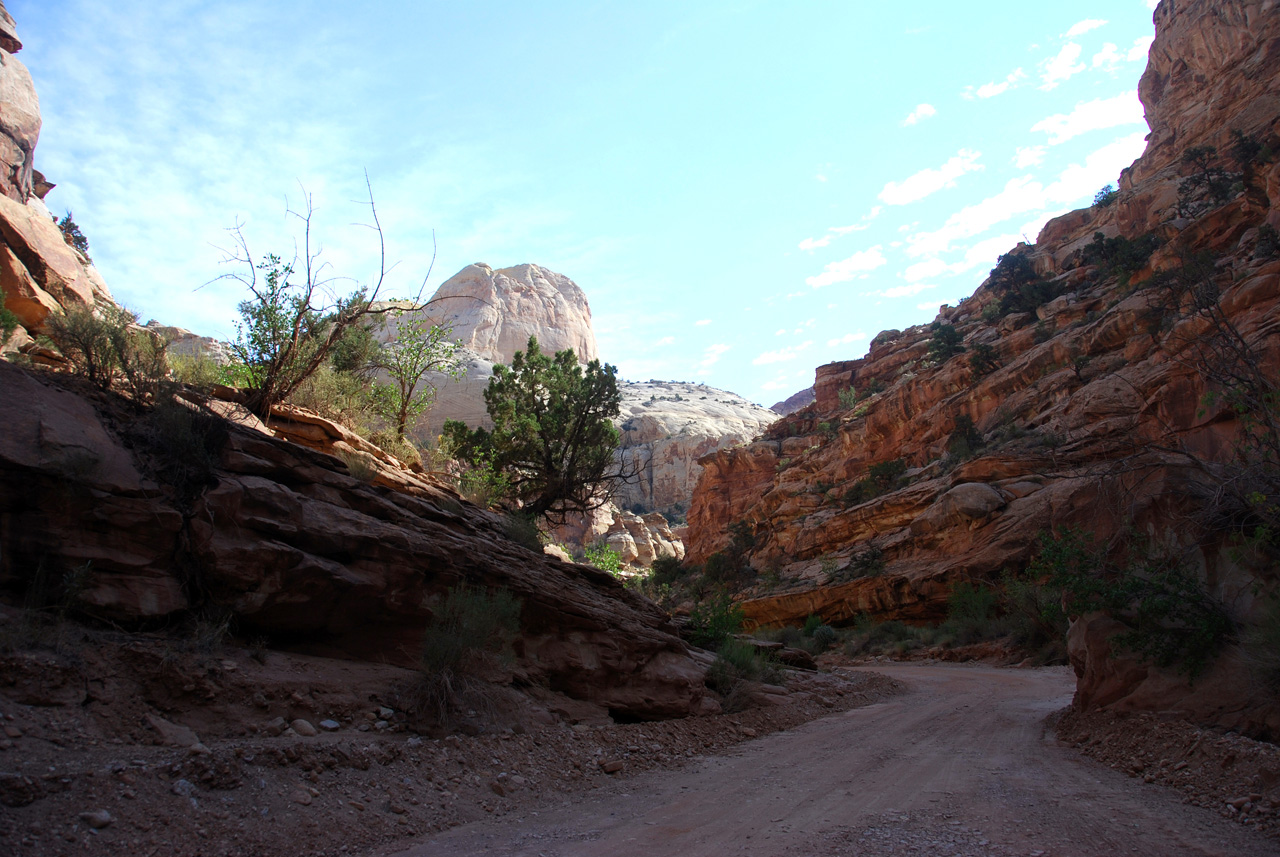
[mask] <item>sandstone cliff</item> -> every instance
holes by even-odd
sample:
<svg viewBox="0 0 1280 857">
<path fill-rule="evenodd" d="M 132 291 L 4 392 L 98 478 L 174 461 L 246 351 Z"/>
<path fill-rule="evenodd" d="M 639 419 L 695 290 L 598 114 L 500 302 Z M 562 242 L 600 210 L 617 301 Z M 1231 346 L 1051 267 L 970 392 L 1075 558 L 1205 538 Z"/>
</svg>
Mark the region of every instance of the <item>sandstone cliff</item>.
<svg viewBox="0 0 1280 857">
<path fill-rule="evenodd" d="M 620 506 L 660 512 L 669 517 L 682 518 L 701 470 L 698 459 L 709 452 L 751 441 L 776 419 L 777 415 L 735 394 L 698 384 L 651 381 L 621 384 L 622 400 L 620 418 L 622 459 L 637 473 L 637 480 L 620 487 L 615 497 Z"/>
<path fill-rule="evenodd" d="M 155 623 L 196 607 L 228 610 L 242 633 L 267 635 L 276 644 L 412 666 L 423 628 L 444 590 L 460 583 L 505 588 L 522 601 L 517 676 L 632 717 L 680 716 L 700 709 L 703 675 L 661 612 L 600 571 L 564 563 L 521 547 L 505 536 L 501 518 L 458 500 L 446 490 L 421 482 L 412 494 L 355 479 L 334 457 L 231 423 L 204 423 L 210 434 L 194 436 L 178 425 L 138 417 L 106 397 L 94 401 L 26 369 L 0 365 L 0 536 L 0 587 L 17 591 L 36 585 L 38 577 L 81 567 L 86 575 L 73 608 L 124 625 Z M 205 480 L 192 479 L 184 467 L 191 458 L 213 453 L 213 469 Z"/>
<path fill-rule="evenodd" d="M 1233 411 L 1207 394 L 1199 353 L 1211 331 L 1204 319 L 1163 304 L 1156 274 L 1180 270 L 1200 252 L 1213 253 L 1217 267 L 1192 291 L 1210 296 L 1272 378 L 1280 376 L 1280 260 L 1265 228 L 1280 226 L 1280 161 L 1261 158 L 1247 164 L 1232 154 L 1235 130 L 1280 149 L 1280 16 L 1271 0 L 1165 0 L 1156 11 L 1157 36 L 1140 89 L 1152 130 L 1146 153 L 1122 175 L 1117 202 L 1070 213 L 1047 223 L 1034 246 L 1013 248 L 1047 284 L 1046 300 L 1028 312 L 1006 302 L 1007 283 L 994 276 L 957 307 L 944 307 L 936 321 L 956 326 L 968 353 L 932 361 L 928 325 L 877 335 L 866 358 L 818 368 L 814 404 L 778 422 L 757 444 L 708 454 L 690 513 L 689 556 L 697 562 L 729 544 L 728 524 L 744 521 L 754 533 L 753 568 L 778 575 L 782 586 L 744 601 L 748 617 L 759 623 L 801 622 L 810 612 L 843 623 L 861 613 L 923 621 L 943 618 L 951 585 L 1026 567 L 1041 531 L 1080 526 L 1104 539 L 1129 521 L 1158 540 L 1189 551 L 1207 587 L 1237 621 L 1257 617 L 1275 570 L 1244 563 L 1213 534 L 1196 529 L 1194 514 L 1217 489 L 1242 427 Z M 1184 679 L 1129 662 L 1107 647 L 1096 617 L 1080 617 L 1070 634 L 1083 702 L 1192 711 L 1201 720 L 1255 729 L 1280 727 L 1280 710 L 1253 685 L 1224 695 L 1225 671 L 1241 669 L 1235 655 L 1223 658 L 1215 677 L 1189 688 Z M 1212 145 L 1232 187 L 1218 200 L 1186 193 L 1194 168 L 1181 160 L 1188 146 Z M 1158 247 L 1130 271 L 1121 267 L 1094 238 L 1099 232 L 1131 251 L 1152 234 Z M 859 488 L 872 466 L 902 462 L 880 497 Z M 863 396 L 855 408 L 842 409 L 838 394 L 851 386 Z M 957 434 L 976 450 L 957 451 Z M 970 361 L 976 351 L 988 359 L 980 368 Z"/>
</svg>

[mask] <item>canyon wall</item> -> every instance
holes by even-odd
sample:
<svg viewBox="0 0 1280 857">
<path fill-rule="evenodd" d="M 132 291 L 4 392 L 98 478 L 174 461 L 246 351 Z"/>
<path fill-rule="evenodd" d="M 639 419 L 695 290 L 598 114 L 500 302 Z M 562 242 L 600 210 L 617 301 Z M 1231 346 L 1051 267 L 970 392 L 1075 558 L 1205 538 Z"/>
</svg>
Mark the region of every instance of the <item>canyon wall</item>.
<svg viewBox="0 0 1280 857">
<path fill-rule="evenodd" d="M 927 324 L 877 335 L 866 358 L 820 366 L 815 375 L 815 403 L 777 422 L 758 443 L 705 455 L 689 518 L 688 558 L 698 563 L 729 544 L 728 526 L 742 521 L 755 535 L 749 563 L 776 585 L 758 585 L 741 606 L 759 624 L 801 623 L 811 612 L 845 624 L 861 614 L 918 621 L 943 619 L 954 583 L 991 580 L 1026 567 L 1038 548 L 1038 534 L 1077 526 L 1104 541 L 1126 526 L 1189 558 L 1206 588 L 1237 621 L 1255 621 L 1279 582 L 1273 566 L 1243 561 L 1221 534 L 1200 525 L 1239 450 L 1243 428 L 1237 412 L 1205 382 L 1205 349 L 1214 343 L 1210 309 L 1234 329 L 1265 377 L 1280 378 L 1280 262 L 1272 230 L 1280 224 L 1280 157 L 1238 157 L 1233 130 L 1280 152 L 1280 16 L 1271 0 L 1165 0 L 1156 11 L 1157 34 L 1140 90 L 1152 131 L 1145 154 L 1122 175 L 1116 201 L 1066 214 L 1046 224 L 1034 245 L 1015 247 L 1048 299 L 1019 308 L 1004 274 L 993 276 L 956 307 L 943 307 L 935 322 L 955 326 L 966 353 L 938 356 L 930 350 L 932 330 Z M 1207 721 L 1257 730 L 1280 727 L 1280 711 L 1254 681 L 1225 696 L 1221 675 L 1195 684 L 1152 667 L 1137 668 L 1106 646 L 1096 615 L 1077 618 L 1070 637 L 1082 704 L 1149 707 L 1154 699 Z M 1217 199 L 1187 193 L 1194 168 L 1182 161 L 1187 147 L 1212 145 L 1232 187 Z M 1155 250 L 1130 270 L 1108 256 L 1122 245 L 1095 244 L 1097 234 Z M 1170 305 L 1171 288 L 1207 252 L 1213 264 Z M 851 387 L 860 395 L 853 407 L 841 407 L 840 394 Z M 878 473 L 883 485 L 867 489 Z"/>
</svg>

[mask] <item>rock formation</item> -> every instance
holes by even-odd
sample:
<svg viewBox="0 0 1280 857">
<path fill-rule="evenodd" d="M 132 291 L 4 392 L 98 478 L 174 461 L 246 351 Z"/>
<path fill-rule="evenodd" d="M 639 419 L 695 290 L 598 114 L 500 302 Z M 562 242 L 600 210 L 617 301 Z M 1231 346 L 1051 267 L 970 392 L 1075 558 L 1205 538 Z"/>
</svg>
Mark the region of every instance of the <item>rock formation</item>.
<svg viewBox="0 0 1280 857">
<path fill-rule="evenodd" d="M 786 399 L 776 403 L 769 409 L 780 415 L 788 415 L 805 407 L 815 401 L 815 392 L 813 387 L 809 387 L 794 394 Z"/>
<path fill-rule="evenodd" d="M 552 559 L 509 541 L 499 517 L 460 501 L 448 491 L 421 481 L 413 494 L 352 478 L 336 459 L 243 425 L 227 424 L 194 448 L 219 448 L 212 483 L 193 484 L 174 477 L 190 439 L 173 426 L 137 418 L 104 400 L 98 405 L 36 372 L 0 362 L 0 523 L 0 588 L 28 588 L 40 574 L 61 576 L 72 567 L 85 571 L 73 608 L 126 626 L 162 620 L 200 603 L 229 611 L 244 633 L 265 635 L 281 644 L 412 666 L 423 629 L 444 590 L 462 583 L 508 590 L 522 602 L 517 674 L 525 682 L 540 684 L 631 717 L 678 717 L 701 709 L 702 673 L 661 612 L 602 572 Z"/>
<path fill-rule="evenodd" d="M 682 519 L 702 468 L 696 461 L 708 452 L 750 442 L 777 418 L 775 414 L 734 394 L 701 384 L 653 381 L 621 383 L 622 401 L 619 422 L 621 433 L 621 455 L 625 464 L 636 473 L 636 480 L 620 486 L 614 497 L 619 506 L 660 512 L 669 517 Z"/>
<path fill-rule="evenodd" d="M 24 203 L 33 191 L 33 157 L 41 126 L 39 103 L 29 71 L 14 55 L 21 50 L 22 44 L 17 35 L 15 22 L 0 3 L 0 104 L 4 105 L 0 113 L 0 193 L 15 202 Z"/>
<path fill-rule="evenodd" d="M 1238 621 L 1259 616 L 1262 594 L 1276 585 L 1274 570 L 1241 560 L 1220 537 L 1192 526 L 1196 510 L 1216 491 L 1242 429 L 1236 414 L 1210 392 L 1195 355 L 1210 331 L 1203 318 L 1164 303 L 1158 277 L 1206 251 L 1216 258 L 1216 275 L 1195 288 L 1235 326 L 1270 378 L 1280 377 L 1280 255 L 1263 227 L 1280 227 L 1280 160 L 1234 156 L 1234 130 L 1280 149 L 1280 16 L 1271 0 L 1166 0 L 1156 10 L 1157 35 L 1140 91 L 1152 131 L 1146 152 L 1121 178 L 1118 200 L 1050 220 L 1034 245 L 1016 247 L 1055 296 L 1026 312 L 1003 302 L 1010 289 L 995 276 L 957 307 L 943 307 L 937 319 L 959 331 L 968 353 L 933 361 L 928 325 L 877 335 L 866 358 L 821 366 L 815 374 L 816 403 L 775 423 L 760 442 L 708 454 L 690 512 L 689 558 L 696 563 L 729 544 L 728 525 L 743 521 L 755 531 L 750 564 L 781 579 L 781 589 L 756 591 L 742 606 L 758 623 L 797 623 L 813 612 L 830 622 L 848 622 L 860 613 L 918 621 L 941 619 L 953 583 L 995 578 L 1028 565 L 1041 531 L 1081 526 L 1103 540 L 1128 524 L 1192 556 L 1206 587 Z M 1203 721 L 1259 731 L 1280 728 L 1280 707 L 1251 694 L 1255 682 L 1224 695 L 1224 671 L 1239 670 L 1237 655 L 1223 656 L 1215 674 L 1196 683 L 1150 666 L 1138 668 L 1107 647 L 1107 616 L 1078 616 L 1069 636 L 1083 703 L 1181 710 Z M 1187 147 L 1213 145 L 1234 186 L 1222 199 L 1188 196 L 1193 167 L 1182 162 Z M 1132 250 L 1150 233 L 1159 244 L 1145 261 L 1122 271 L 1095 239 L 1098 232 Z M 906 471 L 886 478 L 883 493 L 864 491 L 872 466 L 893 462 Z M 841 408 L 840 392 L 851 387 L 863 395 L 856 408 Z"/>
</svg>

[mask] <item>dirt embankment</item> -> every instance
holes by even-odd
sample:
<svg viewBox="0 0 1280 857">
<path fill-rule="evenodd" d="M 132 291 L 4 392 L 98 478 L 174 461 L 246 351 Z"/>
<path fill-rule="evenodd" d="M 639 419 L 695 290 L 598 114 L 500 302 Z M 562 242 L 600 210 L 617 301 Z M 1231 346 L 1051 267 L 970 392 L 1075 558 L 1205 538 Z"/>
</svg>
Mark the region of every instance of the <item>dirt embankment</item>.
<svg viewBox="0 0 1280 857">
<path fill-rule="evenodd" d="M 0 656 L 0 840 L 4 854 L 257 857 L 349 854 L 400 849 L 425 835 L 484 818 L 516 816 L 646 771 L 681 768 L 697 756 L 892 695 L 898 685 L 885 677 L 789 673 L 787 687 L 759 693 L 764 704 L 743 713 L 646 723 L 614 724 L 597 709 L 564 698 L 543 700 L 542 725 L 513 717 L 509 698 L 499 716 L 512 725 L 485 734 L 429 739 L 407 730 L 397 691 L 416 678 L 411 671 L 383 665 L 250 651 L 225 647 L 213 656 L 176 652 L 158 642 L 135 638 L 116 645 L 100 640 L 69 655 L 42 654 Z"/>
</svg>

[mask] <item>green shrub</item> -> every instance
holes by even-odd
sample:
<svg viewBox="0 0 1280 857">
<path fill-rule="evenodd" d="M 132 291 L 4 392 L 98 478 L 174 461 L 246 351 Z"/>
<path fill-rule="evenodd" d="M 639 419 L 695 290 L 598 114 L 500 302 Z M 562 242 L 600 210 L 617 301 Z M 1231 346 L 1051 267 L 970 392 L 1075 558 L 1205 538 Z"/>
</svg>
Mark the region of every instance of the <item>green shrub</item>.
<svg viewBox="0 0 1280 857">
<path fill-rule="evenodd" d="M 1016 642 L 1032 649 L 1056 643 L 1060 645 L 1064 643 L 1068 622 L 1062 607 L 1062 589 L 1042 580 L 1006 572 L 1002 576 L 1000 588 L 1000 603 Z"/>
<path fill-rule="evenodd" d="M 1123 533 L 1109 549 L 1093 545 L 1092 539 L 1078 530 L 1066 529 L 1059 534 L 1041 533 L 1039 553 L 1027 573 L 1062 589 L 1067 615 L 1105 611 L 1131 628 L 1113 638 L 1117 645 L 1161 666 L 1176 665 L 1193 678 L 1202 671 L 1234 628 L 1223 607 L 1207 592 L 1193 569 L 1182 558 L 1132 532 Z"/>
<path fill-rule="evenodd" d="M 849 488 L 841 498 L 846 505 L 857 505 L 871 500 L 895 488 L 900 478 L 906 471 L 906 463 L 901 458 L 875 464 L 868 469 L 868 475 Z"/>
<path fill-rule="evenodd" d="M 953 586 L 948 598 L 948 613 L 947 626 L 959 642 L 966 644 L 1001 635 L 1003 629 L 994 622 L 998 598 L 996 590 L 990 586 L 959 583 Z"/>
<path fill-rule="evenodd" d="M 157 480 L 172 487 L 181 506 L 187 507 L 209 486 L 215 482 L 222 451 L 231 433 L 227 421 L 211 412 L 197 408 L 181 400 L 169 397 L 162 399 L 139 421 L 131 432 L 136 448 L 147 451 L 153 463 L 153 474 Z"/>
<path fill-rule="evenodd" d="M 975 375 L 979 377 L 990 373 L 1001 366 L 995 347 L 985 344 L 977 344 L 972 347 L 969 358 L 969 364 Z"/>
<path fill-rule="evenodd" d="M 468 689 L 476 674 L 486 667 L 510 657 L 512 644 L 519 631 L 520 601 L 509 592 L 501 589 L 490 592 L 464 583 L 451 588 L 435 607 L 424 631 L 420 664 L 422 682 L 419 691 L 421 704 L 434 710 L 437 720 L 443 723 L 449 720 L 451 709 Z"/>
<path fill-rule="evenodd" d="M 683 565 L 682 561 L 671 555 L 662 555 L 652 562 L 649 576 L 656 585 L 668 585 L 673 584 L 688 574 L 690 570 Z"/>
<path fill-rule="evenodd" d="M 603 542 L 586 548 L 585 559 L 586 563 L 600 570 L 607 572 L 615 577 L 621 574 L 623 564 L 619 553 Z"/>
<path fill-rule="evenodd" d="M 165 355 L 168 343 L 151 331 L 136 327 L 137 315 L 126 309 L 111 305 L 97 311 L 88 307 L 74 307 L 64 312 L 51 313 L 46 320 L 51 342 L 68 360 L 75 371 L 104 391 L 121 384 L 139 401 L 154 398 L 168 370 Z"/>
<path fill-rule="evenodd" d="M 80 228 L 75 222 L 72 211 L 68 210 L 60 222 L 54 214 L 53 219 L 62 233 L 65 242 L 88 258 L 88 242 Z"/>
<path fill-rule="evenodd" d="M 298 383 L 285 401 L 289 404 L 308 409 L 327 419 L 340 423 L 361 436 L 368 437 L 377 419 L 372 398 L 370 394 L 368 382 L 357 374 L 338 370 L 328 363 L 324 363 Z"/>
<path fill-rule="evenodd" d="M 1082 256 L 1085 263 L 1097 265 L 1110 275 L 1119 275 L 1126 284 L 1128 277 L 1142 269 L 1147 263 L 1151 255 L 1160 245 L 1159 239 L 1150 232 L 1132 240 L 1119 236 L 1109 239 L 1100 231 L 1095 233 L 1092 242 L 1084 248 Z"/>
<path fill-rule="evenodd" d="M 706 648 L 717 648 L 732 635 L 740 632 L 745 618 L 742 609 L 732 601 L 728 595 L 722 595 L 716 598 L 698 604 L 690 612 L 686 628 L 690 639 L 695 645 Z"/>
<path fill-rule="evenodd" d="M 1275 258 L 1280 254 L 1280 235 L 1270 224 L 1264 223 L 1259 228 L 1254 250 L 1254 257 L 1261 260 L 1267 260 Z"/>
<path fill-rule="evenodd" d="M 503 517 L 503 529 L 506 536 L 511 540 L 532 551 L 541 553 L 545 543 L 545 539 L 539 528 L 539 517 L 534 515 L 516 511 L 506 513 Z"/>
<path fill-rule="evenodd" d="M 716 657 L 708 671 L 706 680 L 708 687 L 725 697 L 724 710 L 731 713 L 746 708 L 742 682 L 751 681 L 780 685 L 784 682 L 784 672 L 774 661 L 752 644 L 734 639 L 728 639 L 721 645 Z"/>
<path fill-rule="evenodd" d="M 857 404 L 859 400 L 859 396 L 858 392 L 854 387 L 850 386 L 839 391 L 838 396 L 839 403 L 841 408 L 846 410 L 854 408 Z"/>
<path fill-rule="evenodd" d="M 1119 193 L 1113 184 L 1106 184 L 1095 196 L 1092 204 L 1094 208 L 1104 208 L 1110 206 L 1118 197 Z"/>
<path fill-rule="evenodd" d="M 941 365 L 955 355 L 962 352 L 966 349 L 960 344 L 963 337 L 953 325 L 938 322 L 934 322 L 931 326 L 931 334 L 928 344 L 929 358 L 934 365 Z"/>
<path fill-rule="evenodd" d="M 3 294 L 0 292 L 0 345 L 7 341 L 20 324 L 20 319 L 13 313 L 3 306 Z"/>
<path fill-rule="evenodd" d="M 1219 162 L 1216 148 L 1212 146 L 1196 146 L 1183 151 L 1182 168 L 1190 170 L 1190 175 L 1180 180 L 1178 195 L 1178 211 L 1180 216 L 1193 218 L 1216 206 L 1226 202 L 1232 195 L 1234 177 L 1224 169 Z"/>
<path fill-rule="evenodd" d="M 832 626 L 826 624 L 822 624 L 813 629 L 811 636 L 816 653 L 820 653 L 832 647 L 836 642 L 838 638 L 838 634 Z"/>
<path fill-rule="evenodd" d="M 422 462 L 422 456 L 420 452 L 409 438 L 400 436 L 394 428 L 384 428 L 371 433 L 368 438 L 369 441 L 404 464 L 411 466 Z"/>
<path fill-rule="evenodd" d="M 822 619 L 819 615 L 811 614 L 807 617 L 802 629 L 803 636 L 811 637 L 816 629 L 824 624 Z"/>
<path fill-rule="evenodd" d="M 967 460 L 977 453 L 984 444 L 983 436 L 976 428 L 972 418 L 963 414 L 956 417 L 954 430 L 948 440 L 947 447 L 948 454 L 958 460 Z"/>
</svg>

